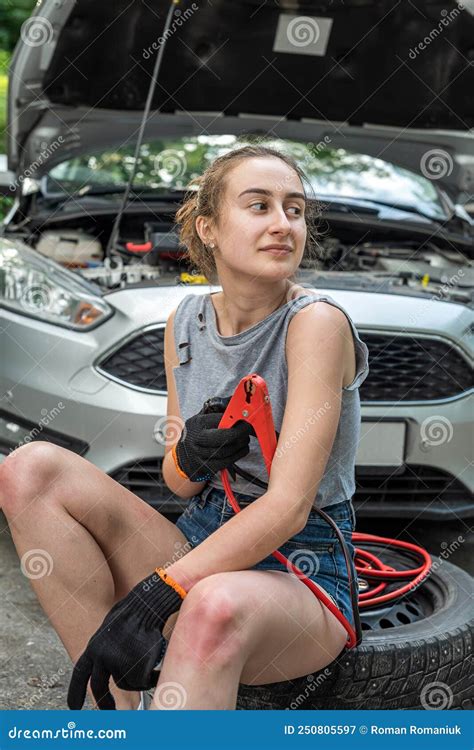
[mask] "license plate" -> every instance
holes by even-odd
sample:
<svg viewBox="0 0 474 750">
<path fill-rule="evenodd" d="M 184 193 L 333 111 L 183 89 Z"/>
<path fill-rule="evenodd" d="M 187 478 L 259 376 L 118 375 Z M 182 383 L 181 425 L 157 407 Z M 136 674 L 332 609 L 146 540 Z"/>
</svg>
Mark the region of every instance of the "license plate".
<svg viewBox="0 0 474 750">
<path fill-rule="evenodd" d="M 362 422 L 361 424 L 361 434 L 356 459 L 356 466 L 382 466 L 393 467 L 403 465 L 405 453 L 406 422 Z"/>
</svg>

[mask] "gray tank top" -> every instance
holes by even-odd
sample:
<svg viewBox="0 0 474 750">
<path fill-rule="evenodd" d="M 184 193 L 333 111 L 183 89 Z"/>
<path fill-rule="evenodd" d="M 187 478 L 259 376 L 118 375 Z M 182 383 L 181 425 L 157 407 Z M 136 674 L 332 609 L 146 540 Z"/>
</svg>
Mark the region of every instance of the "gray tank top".
<svg viewBox="0 0 474 750">
<path fill-rule="evenodd" d="M 358 389 L 368 374 L 368 348 L 360 338 L 353 321 L 341 305 L 328 296 L 310 292 L 293 299 L 247 330 L 232 336 L 219 335 L 215 311 L 209 294 L 191 294 L 182 299 L 176 310 L 174 321 L 174 336 L 179 365 L 173 368 L 181 416 L 184 421 L 200 411 L 205 401 L 210 398 L 231 396 L 242 378 L 251 373 L 258 373 L 266 382 L 270 397 L 275 428 L 280 433 L 286 403 L 288 375 L 285 348 L 288 325 L 293 317 L 300 309 L 318 300 L 324 301 L 342 310 L 348 319 L 353 332 L 356 356 L 356 374 L 351 384 L 343 388 L 340 418 L 332 450 L 313 505 L 320 508 L 352 499 L 355 489 L 355 460 L 360 434 L 360 398 Z M 238 466 L 267 483 L 268 476 L 257 438 L 250 436 L 250 453 L 237 462 Z M 258 497 L 265 491 L 238 475 L 231 483 L 234 492 Z M 224 489 L 219 471 L 209 482 L 206 492 L 212 488 Z"/>
</svg>

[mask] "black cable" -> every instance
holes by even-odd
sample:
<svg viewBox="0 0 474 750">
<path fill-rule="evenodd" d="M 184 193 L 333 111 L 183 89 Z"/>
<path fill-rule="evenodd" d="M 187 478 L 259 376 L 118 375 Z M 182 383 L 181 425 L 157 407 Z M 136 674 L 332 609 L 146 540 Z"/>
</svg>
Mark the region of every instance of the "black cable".
<svg viewBox="0 0 474 750">
<path fill-rule="evenodd" d="M 332 518 L 321 509 L 314 507 L 313 508 L 334 530 L 342 548 L 348 573 L 351 603 L 353 612 L 357 647 L 362 641 L 362 630 L 361 626 L 358 602 L 358 583 L 357 586 L 357 592 L 351 569 L 350 559 L 346 544 L 341 532 Z M 265 490 L 268 490 L 268 484 L 250 474 L 233 463 L 227 470 L 242 477 Z"/>
<path fill-rule="evenodd" d="M 126 185 L 123 196 L 121 205 L 116 217 L 114 223 L 105 251 L 105 257 L 109 257 L 117 241 L 119 235 L 120 223 L 128 201 L 130 192 L 137 169 L 139 153 L 143 138 L 145 128 L 152 102 L 156 86 L 158 73 L 160 68 L 162 59 L 169 35 L 168 33 L 175 8 L 179 4 L 180 0 L 173 0 L 170 5 L 161 37 L 165 40 L 160 46 L 153 71 L 146 102 L 141 122 L 136 144 L 133 167 Z"/>
</svg>

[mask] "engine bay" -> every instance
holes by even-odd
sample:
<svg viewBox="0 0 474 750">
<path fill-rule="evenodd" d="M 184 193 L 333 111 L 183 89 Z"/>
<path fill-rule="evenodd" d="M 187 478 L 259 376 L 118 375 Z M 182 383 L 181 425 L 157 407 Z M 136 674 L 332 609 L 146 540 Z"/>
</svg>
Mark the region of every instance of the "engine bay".
<svg viewBox="0 0 474 750">
<path fill-rule="evenodd" d="M 434 295 L 438 298 L 469 304 L 473 302 L 474 274 L 470 260 L 453 246 L 443 247 L 431 240 L 396 237 L 384 231 L 363 231 L 359 228 L 325 220 L 319 228 L 316 258 L 303 257 L 298 272 L 298 282 L 343 289 L 347 288 L 409 294 Z M 207 280 L 191 267 L 185 247 L 180 243 L 177 228 L 169 213 L 127 213 L 122 218 L 118 240 L 107 255 L 107 246 L 112 229 L 113 215 L 109 213 L 103 216 L 89 213 L 84 217 L 45 223 L 22 238 L 40 253 L 99 286 L 104 293 L 133 285 L 154 284 L 208 284 Z"/>
</svg>

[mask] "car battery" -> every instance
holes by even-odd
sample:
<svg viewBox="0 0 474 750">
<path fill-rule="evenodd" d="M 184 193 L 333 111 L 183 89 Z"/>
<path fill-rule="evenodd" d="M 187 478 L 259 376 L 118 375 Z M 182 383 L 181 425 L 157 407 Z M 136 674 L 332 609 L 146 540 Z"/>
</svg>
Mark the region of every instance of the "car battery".
<svg viewBox="0 0 474 750">
<path fill-rule="evenodd" d="M 127 252 L 142 257 L 144 262 L 149 265 L 156 266 L 161 264 L 165 261 L 173 264 L 177 264 L 181 258 L 185 256 L 186 252 L 186 248 L 180 243 L 177 231 L 168 224 L 161 224 L 157 222 L 146 222 L 144 226 L 145 240 L 144 242 L 129 241 L 125 243 L 125 248 Z"/>
</svg>

